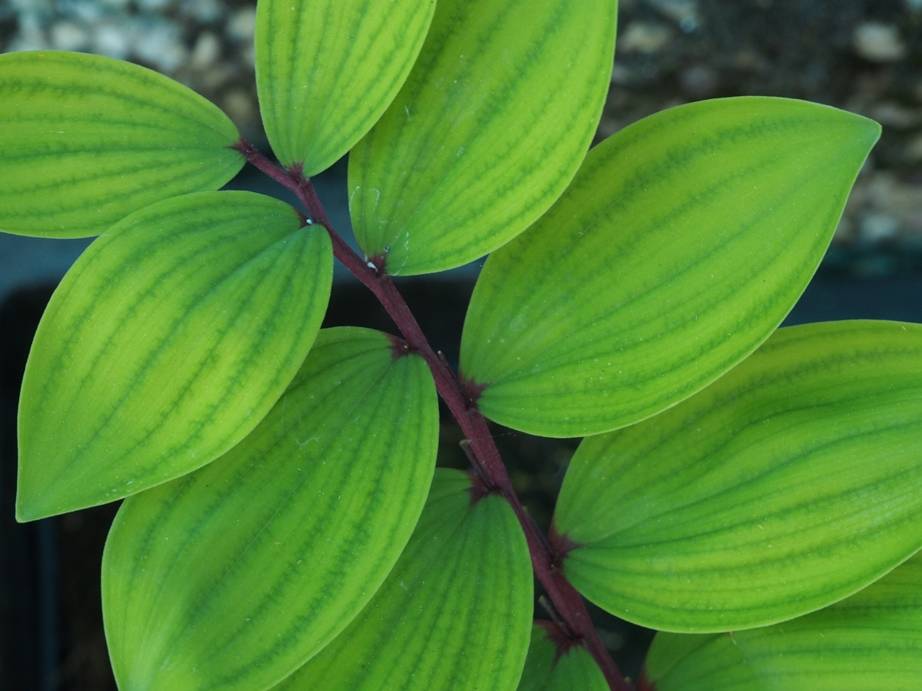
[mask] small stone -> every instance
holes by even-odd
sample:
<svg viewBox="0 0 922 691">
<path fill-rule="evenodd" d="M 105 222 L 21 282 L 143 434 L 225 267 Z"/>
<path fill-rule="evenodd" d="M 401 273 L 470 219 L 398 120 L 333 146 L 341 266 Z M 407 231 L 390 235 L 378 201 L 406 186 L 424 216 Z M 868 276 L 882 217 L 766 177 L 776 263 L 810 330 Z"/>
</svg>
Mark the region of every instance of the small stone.
<svg viewBox="0 0 922 691">
<path fill-rule="evenodd" d="M 624 51 L 646 54 L 652 54 L 663 48 L 672 37 L 672 31 L 665 25 L 647 22 L 634 22 L 628 26 L 625 32 L 619 39 L 619 48 Z"/>
<path fill-rule="evenodd" d="M 6 51 L 12 52 L 34 50 L 43 50 L 51 47 L 45 34 L 41 30 L 31 29 L 25 30 L 20 30 L 18 34 L 5 48 Z"/>
<path fill-rule="evenodd" d="M 223 4 L 220 0 L 196 0 L 193 2 L 185 2 L 180 5 L 180 12 L 185 16 L 195 21 L 202 23 L 213 23 L 219 20 L 223 13 L 225 8 Z"/>
<path fill-rule="evenodd" d="M 119 59 L 124 59 L 128 57 L 131 51 L 131 43 L 129 33 L 125 28 L 113 22 L 102 22 L 94 30 L 92 46 L 93 52 Z"/>
<path fill-rule="evenodd" d="M 99 20 L 105 12 L 105 8 L 96 0 L 69 0 L 69 2 L 57 2 L 55 9 L 57 14 L 67 16 L 73 19 L 77 19 L 89 25 Z"/>
<path fill-rule="evenodd" d="M 139 10 L 151 12 L 160 13 L 172 4 L 172 0 L 136 0 Z"/>
<path fill-rule="evenodd" d="M 894 238 L 897 234 L 899 229 L 897 219 L 890 215 L 878 212 L 872 212 L 865 215 L 861 222 L 860 231 L 860 235 L 863 241 L 872 244 L 878 244 Z"/>
<path fill-rule="evenodd" d="M 236 123 L 246 123 L 251 122 L 255 115 L 252 99 L 249 92 L 240 88 L 234 88 L 225 93 L 221 101 L 222 108 Z"/>
<path fill-rule="evenodd" d="M 61 21 L 54 24 L 51 29 L 51 44 L 55 49 L 72 51 L 76 51 L 86 49 L 89 45 L 89 34 L 86 28 L 74 22 L 68 21 Z"/>
<path fill-rule="evenodd" d="M 44 33 L 48 25 L 47 19 L 43 16 L 35 12 L 31 12 L 21 9 L 17 10 L 18 18 L 18 26 L 20 35 L 27 34 Z"/>
<path fill-rule="evenodd" d="M 239 71 L 237 66 L 226 61 L 222 61 L 214 64 L 210 69 L 198 71 L 195 78 L 198 84 L 202 87 L 201 90 L 207 93 L 214 93 L 218 91 L 225 85 L 231 82 L 236 78 Z"/>
<path fill-rule="evenodd" d="M 177 26 L 166 22 L 151 22 L 142 20 L 137 27 L 137 38 L 133 46 L 134 53 L 144 62 L 155 67 L 159 70 L 167 73 L 172 72 L 185 62 L 187 55 L 187 50 L 184 45 Z"/>
<path fill-rule="evenodd" d="M 705 65 L 695 65 L 683 70 L 680 76 L 680 82 L 684 92 L 695 98 L 704 98 L 712 95 L 719 89 L 719 76 L 712 68 Z"/>
<path fill-rule="evenodd" d="M 884 101 L 873 106 L 870 113 L 871 117 L 886 126 L 900 128 L 910 128 L 918 124 L 922 121 L 922 116 L 917 109 L 909 108 L 892 101 Z"/>
<path fill-rule="evenodd" d="M 196 41 L 191 53 L 190 64 L 193 68 L 200 69 L 208 68 L 216 62 L 220 56 L 221 50 L 221 45 L 219 40 L 214 33 L 205 31 L 201 34 Z"/>
<path fill-rule="evenodd" d="M 906 47 L 895 25 L 878 22 L 864 22 L 855 29 L 853 40 L 853 44 L 858 54 L 865 59 L 875 62 L 889 62 L 898 61 L 904 58 L 907 52 Z"/>
<path fill-rule="evenodd" d="M 243 59 L 245 64 L 251 68 L 255 66 L 255 46 L 253 41 L 249 41 L 244 45 L 243 54 Z"/>
<path fill-rule="evenodd" d="M 236 11 L 229 21 L 227 27 L 228 36 L 237 41 L 244 42 L 252 41 L 255 27 L 255 9 L 251 8 L 248 8 Z"/>
<path fill-rule="evenodd" d="M 34 14 L 38 13 L 49 14 L 54 10 L 52 0 L 10 0 L 10 4 L 19 16 L 30 14 Z"/>
<path fill-rule="evenodd" d="M 910 140 L 905 150 L 905 154 L 910 161 L 922 162 L 922 133 L 919 133 Z M 920 212 L 922 212 L 922 208 L 920 208 Z"/>
<path fill-rule="evenodd" d="M 675 22 L 683 32 L 689 33 L 697 29 L 701 24 L 697 0 L 650 0 L 651 4 L 664 14 Z"/>
<path fill-rule="evenodd" d="M 611 79 L 611 83 L 617 85 L 623 85 L 630 84 L 633 80 L 633 75 L 629 67 L 620 62 L 616 61 L 613 68 Z"/>
</svg>

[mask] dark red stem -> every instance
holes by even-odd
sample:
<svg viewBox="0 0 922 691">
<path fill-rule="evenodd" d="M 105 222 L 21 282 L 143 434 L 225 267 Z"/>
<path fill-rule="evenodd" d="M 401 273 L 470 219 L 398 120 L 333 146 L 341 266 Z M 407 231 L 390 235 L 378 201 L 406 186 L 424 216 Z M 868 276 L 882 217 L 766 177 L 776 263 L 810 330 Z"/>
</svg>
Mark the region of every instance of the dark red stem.
<svg viewBox="0 0 922 691">
<path fill-rule="evenodd" d="M 583 599 L 564 576 L 560 564 L 562 555 L 557 555 L 517 497 L 485 419 L 477 409 L 476 403 L 444 359 L 434 351 L 412 312 L 391 279 L 386 273 L 383 258 L 363 259 L 336 233 L 310 180 L 304 177 L 299 166 L 286 170 L 271 161 L 248 142 L 241 140 L 236 146 L 252 165 L 295 193 L 306 208 L 312 220 L 323 225 L 330 235 L 335 257 L 364 285 L 373 293 L 400 331 L 411 350 L 422 356 L 431 369 L 438 392 L 469 442 L 471 459 L 478 465 L 478 470 L 488 490 L 501 495 L 510 503 L 525 533 L 535 574 L 574 641 L 583 643 L 602 670 L 613 691 L 631 691 L 631 687 L 621 674 L 595 629 Z"/>
</svg>

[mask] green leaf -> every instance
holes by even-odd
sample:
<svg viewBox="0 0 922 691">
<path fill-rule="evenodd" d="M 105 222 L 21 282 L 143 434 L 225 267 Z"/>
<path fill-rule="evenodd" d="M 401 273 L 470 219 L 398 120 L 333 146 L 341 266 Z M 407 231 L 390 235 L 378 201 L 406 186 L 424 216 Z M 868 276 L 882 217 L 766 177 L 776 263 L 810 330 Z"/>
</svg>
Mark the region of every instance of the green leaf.
<svg viewBox="0 0 922 691">
<path fill-rule="evenodd" d="M 169 199 L 132 214 L 95 241 L 73 266 L 55 292 L 40 323 L 27 364 L 20 402 L 18 520 L 30 520 L 119 499 L 191 471 L 215 459 L 244 438 L 270 410 L 297 372 L 315 337 L 328 302 L 332 272 L 330 239 L 322 228 L 302 228 L 295 210 L 279 201 L 249 192 L 205 192 Z"/>
<path fill-rule="evenodd" d="M 532 638 L 523 675 L 518 687 L 518 691 L 608 691 L 609 687 L 603 675 L 590 654 L 582 645 L 574 645 L 569 641 L 564 641 L 563 649 L 554 639 L 553 626 L 550 622 L 542 622 L 545 626 L 536 624 L 532 632 Z"/>
<path fill-rule="evenodd" d="M 376 122 L 391 102 L 406 79 L 423 44 L 435 7 L 434 0 L 258 0 L 255 43 L 256 53 L 256 73 L 261 113 L 269 140 L 280 161 L 287 166 L 302 165 L 305 174 L 312 175 L 325 169 L 347 152 Z"/>
<path fill-rule="evenodd" d="M 568 192 L 536 226 L 488 259 L 475 290 L 464 330 L 461 359 L 465 376 L 486 387 L 478 405 L 486 416 L 508 427 L 545 436 L 582 436 L 609 431 L 649 417 L 702 389 L 746 357 L 775 329 L 805 288 L 829 243 L 858 170 L 879 134 L 879 126 L 870 120 L 824 106 L 785 99 L 751 97 L 706 101 L 670 109 L 634 124 L 593 149 Z"/>
<path fill-rule="evenodd" d="M 533 588 L 529 554 L 522 531 L 508 502 L 494 495 L 474 501 L 469 477 L 456 470 L 437 470 L 430 496 L 417 529 L 393 571 L 367 607 L 333 643 L 275 690 L 282 691 L 379 691 L 390 688 L 405 691 L 512 691 L 519 679 L 526 655 L 531 625 Z"/>
<path fill-rule="evenodd" d="M 922 557 L 916 556 L 864 591 L 825 610 L 776 626 L 722 635 L 702 636 L 660 634 L 655 638 L 647 662 L 647 675 L 657 691 L 864 691 L 874 689 L 893 691 L 916 691 L 922 687 Z"/>
<path fill-rule="evenodd" d="M 106 57 L 76 53 L 45 51 L 0 54 L 0 225 L 0 230 L 17 234 L 64 238 L 97 235 L 134 210 L 179 194 L 217 189 L 233 177 L 245 162 L 241 154 L 230 147 L 240 138 L 232 122 L 216 106 L 183 85 L 143 67 Z"/>
<path fill-rule="evenodd" d="M 361 611 L 393 567 L 419 519 L 433 476 L 438 438 L 438 407 L 434 385 L 424 360 L 415 355 L 397 357 L 386 335 L 358 327 L 323 330 L 303 367 L 283 397 L 254 432 L 219 461 L 191 475 L 127 500 L 120 510 L 107 542 L 103 565 L 103 597 L 106 632 L 115 674 L 121 689 L 249 691 L 268 688 L 292 672 L 326 644 Z"/>
<path fill-rule="evenodd" d="M 563 481 L 554 527 L 578 546 L 565 557 L 564 570 L 571 582 L 592 601 L 617 616 L 653 629 L 686 632 L 734 631 L 779 622 L 822 608 L 869 585 L 922 547 L 919 516 L 922 511 L 922 326 L 892 322 L 832 322 L 779 330 L 759 351 L 711 387 L 654 419 L 622 431 L 583 440 Z"/>
<path fill-rule="evenodd" d="M 611 76 L 617 0 L 439 0 L 433 24 L 419 59 L 402 91 L 376 126 L 351 154 L 349 170 L 350 208 L 357 239 L 368 257 L 385 257 L 388 273 L 404 275 L 428 273 L 463 265 L 503 245 L 533 223 L 566 188 L 586 154 L 599 119 Z"/>
</svg>

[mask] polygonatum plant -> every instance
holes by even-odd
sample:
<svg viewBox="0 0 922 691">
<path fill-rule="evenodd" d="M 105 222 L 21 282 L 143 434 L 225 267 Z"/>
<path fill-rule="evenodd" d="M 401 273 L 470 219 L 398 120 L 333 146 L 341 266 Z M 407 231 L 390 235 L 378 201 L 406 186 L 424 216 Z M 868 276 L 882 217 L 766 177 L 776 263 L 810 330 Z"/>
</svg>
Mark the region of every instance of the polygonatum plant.
<svg viewBox="0 0 922 691">
<path fill-rule="evenodd" d="M 786 98 L 739 97 L 688 103 L 642 119 L 590 149 L 610 82 L 616 25 L 616 0 L 259 0 L 255 36 L 256 79 L 262 120 L 277 163 L 245 140 L 221 110 L 180 84 L 134 64 L 64 51 L 0 55 L 0 228 L 6 232 L 56 238 L 98 235 L 57 287 L 38 328 L 25 372 L 19 411 L 18 520 L 29 521 L 122 499 L 106 545 L 101 573 L 105 630 L 114 676 L 122 691 L 382 691 L 529 691 L 922 689 L 922 424 L 922 325 L 853 320 L 778 329 L 805 288 L 831 240 L 853 182 L 881 131 L 875 122 L 834 108 Z M 538 437 L 584 437 L 566 473 L 552 523 L 544 532 L 522 506 L 494 442 L 490 421 Z M 429 344 L 393 279 L 455 268 L 486 255 L 464 324 L 458 372 Z M 320 329 L 331 289 L 334 257 L 371 291 L 394 321 L 395 335 L 357 327 Z M 624 677 L 594 627 L 584 598 L 617 617 L 659 631 L 638 679 Z M 331 223 L 310 179 L 349 152 L 348 202 L 359 251 L 346 244 Z M 438 469 L 439 397 L 464 434 L 471 470 Z M 219 191 L 247 162 L 296 195 L 298 207 L 253 192 Z M 535 579 L 552 620 L 534 620 Z"/>
</svg>

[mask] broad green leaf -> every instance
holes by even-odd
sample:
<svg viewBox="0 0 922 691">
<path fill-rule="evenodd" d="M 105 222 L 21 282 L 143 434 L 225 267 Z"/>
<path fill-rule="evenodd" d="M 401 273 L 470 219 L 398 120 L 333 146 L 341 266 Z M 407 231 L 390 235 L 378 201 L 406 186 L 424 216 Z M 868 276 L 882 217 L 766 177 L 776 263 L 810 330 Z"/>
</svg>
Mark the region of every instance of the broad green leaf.
<svg viewBox="0 0 922 691">
<path fill-rule="evenodd" d="M 486 388 L 478 404 L 486 416 L 508 427 L 545 436 L 583 436 L 617 429 L 657 413 L 700 390 L 746 357 L 775 329 L 805 288 L 830 241 L 854 178 L 879 134 L 879 126 L 870 120 L 824 106 L 785 99 L 749 97 L 706 101 L 670 109 L 634 124 L 593 149 L 568 192 L 536 226 L 488 259 L 475 290 L 464 330 L 461 359 L 465 375 Z"/>
<path fill-rule="evenodd" d="M 577 545 L 565 558 L 564 569 L 573 584 L 592 601 L 617 616 L 654 629 L 684 632 L 712 632 L 745 629 L 790 619 L 829 605 L 871 584 L 922 547 L 919 519 L 922 505 L 922 326 L 892 322 L 834 322 L 781 329 L 756 353 L 714 385 L 664 414 L 629 429 L 583 440 L 563 481 L 554 527 Z"/>
<path fill-rule="evenodd" d="M 256 74 L 262 120 L 274 152 L 285 166 L 300 165 L 307 176 L 321 172 L 346 153 L 378 120 L 405 81 L 422 46 L 435 8 L 436 0 L 258 0 L 255 34 Z"/>
<path fill-rule="evenodd" d="M 588 651 L 581 645 L 568 643 L 562 650 L 547 627 L 554 627 L 550 622 L 544 622 L 547 626 L 537 625 L 533 628 L 531 642 L 522 678 L 517 691 L 608 691 L 609 687 L 601 671 Z"/>
<path fill-rule="evenodd" d="M 503 245 L 533 223 L 567 187 L 583 159 L 595 132 L 608 87 L 612 68 L 617 0 L 439 0 L 429 35 L 409 79 L 379 123 L 351 154 L 349 170 L 350 208 L 357 239 L 368 257 L 385 257 L 388 273 L 406 275 L 429 273 L 462 265 Z"/>
<path fill-rule="evenodd" d="M 518 682 L 527 653 L 532 613 L 532 575 L 527 545 L 514 513 L 504 499 L 494 495 L 474 501 L 469 477 L 456 470 L 437 470 L 430 496 L 418 526 L 395 568 L 368 606 L 337 639 L 275 690 L 284 691 L 379 691 L 390 688 L 405 691 L 512 691 Z"/>
<path fill-rule="evenodd" d="M 429 369 L 418 355 L 396 357 L 389 338 L 381 333 L 355 327 L 324 330 L 285 395 L 252 434 L 220 460 L 194 474 L 128 499 L 120 510 L 107 542 L 103 565 L 103 597 L 106 632 L 115 674 L 121 689 L 249 691 L 270 688 L 315 654 L 361 611 L 393 567 L 418 521 L 433 477 L 438 437 L 438 404 Z"/>
<path fill-rule="evenodd" d="M 651 687 L 658 691 L 867 691 L 875 689 L 890 691 L 918 691 L 922 686 L 922 557 L 916 556 L 867 589 L 822 611 L 779 625 L 729 634 L 702 636 L 659 634 L 654 641 L 647 662 L 647 672 Z"/>
<path fill-rule="evenodd" d="M 332 272 L 332 254 L 328 234 L 318 227 L 302 228 L 296 211 L 280 201 L 249 192 L 203 192 L 166 200 L 130 215 L 96 240 L 72 267 L 55 292 L 40 323 L 25 371 L 19 410 L 19 477 L 17 519 L 30 520 L 119 499 L 189 472 L 217 458 L 244 438 L 270 410 L 297 372 L 317 333 L 328 302 Z"/>
<path fill-rule="evenodd" d="M 11 233 L 61 238 L 97 235 L 131 212 L 158 201 L 184 193 L 218 189 L 240 170 L 245 158 L 230 147 L 240 138 L 232 122 L 213 104 L 186 87 L 149 69 L 106 57 L 69 52 L 43 51 L 0 54 L 0 230 Z"/>
</svg>

